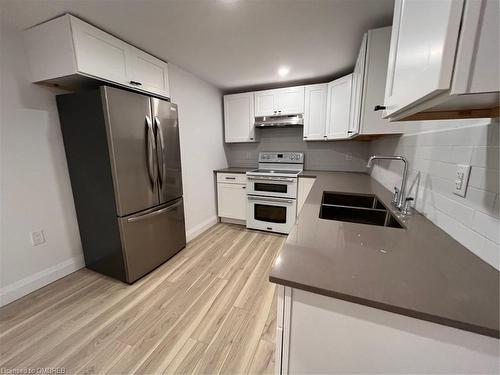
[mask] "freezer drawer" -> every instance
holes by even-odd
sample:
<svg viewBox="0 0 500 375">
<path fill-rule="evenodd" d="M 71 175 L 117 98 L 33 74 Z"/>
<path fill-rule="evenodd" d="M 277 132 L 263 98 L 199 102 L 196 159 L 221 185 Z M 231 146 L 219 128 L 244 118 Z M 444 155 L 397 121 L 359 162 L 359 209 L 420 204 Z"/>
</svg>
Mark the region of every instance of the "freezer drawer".
<svg viewBox="0 0 500 375">
<path fill-rule="evenodd" d="M 157 267 L 181 250 L 186 245 L 183 201 L 180 197 L 179 199 L 151 210 L 143 211 L 139 213 L 118 219 L 119 223 L 125 262 L 127 282 L 132 283 Z"/>
</svg>

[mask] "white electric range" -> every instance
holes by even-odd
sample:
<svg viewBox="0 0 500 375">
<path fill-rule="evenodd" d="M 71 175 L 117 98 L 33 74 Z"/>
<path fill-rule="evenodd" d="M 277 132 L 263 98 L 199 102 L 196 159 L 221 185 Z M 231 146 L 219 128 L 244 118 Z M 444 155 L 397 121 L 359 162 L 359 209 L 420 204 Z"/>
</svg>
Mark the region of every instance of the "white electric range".
<svg viewBox="0 0 500 375">
<path fill-rule="evenodd" d="M 247 179 L 247 228 L 288 234 L 295 221 L 297 212 L 297 196 L 298 176 L 303 169 L 304 159 L 304 154 L 300 152 L 260 152 L 258 169 L 246 173 Z"/>
</svg>

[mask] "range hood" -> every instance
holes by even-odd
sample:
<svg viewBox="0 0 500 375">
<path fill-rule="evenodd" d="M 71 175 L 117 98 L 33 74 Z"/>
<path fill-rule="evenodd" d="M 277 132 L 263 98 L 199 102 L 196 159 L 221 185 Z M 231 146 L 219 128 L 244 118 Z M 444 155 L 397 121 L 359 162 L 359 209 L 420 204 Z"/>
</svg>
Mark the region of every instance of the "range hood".
<svg viewBox="0 0 500 375">
<path fill-rule="evenodd" d="M 294 114 L 292 115 L 266 116 L 260 117 L 255 117 L 255 127 L 274 127 L 297 126 L 303 126 L 303 114 Z"/>
</svg>

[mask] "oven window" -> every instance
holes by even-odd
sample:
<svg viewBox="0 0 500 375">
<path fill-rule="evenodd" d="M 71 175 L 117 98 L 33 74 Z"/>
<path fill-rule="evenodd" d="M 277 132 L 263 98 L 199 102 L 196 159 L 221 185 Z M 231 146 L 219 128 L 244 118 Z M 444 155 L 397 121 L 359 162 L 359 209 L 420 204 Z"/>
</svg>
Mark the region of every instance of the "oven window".
<svg viewBox="0 0 500 375">
<path fill-rule="evenodd" d="M 283 193 L 287 193 L 287 188 L 289 187 L 285 184 L 281 184 L 263 183 L 254 183 L 254 190 L 256 191 L 269 192 Z"/>
<path fill-rule="evenodd" d="M 276 223 L 286 223 L 287 207 L 277 206 L 259 204 L 255 203 L 254 206 L 254 219 L 261 221 Z"/>
</svg>

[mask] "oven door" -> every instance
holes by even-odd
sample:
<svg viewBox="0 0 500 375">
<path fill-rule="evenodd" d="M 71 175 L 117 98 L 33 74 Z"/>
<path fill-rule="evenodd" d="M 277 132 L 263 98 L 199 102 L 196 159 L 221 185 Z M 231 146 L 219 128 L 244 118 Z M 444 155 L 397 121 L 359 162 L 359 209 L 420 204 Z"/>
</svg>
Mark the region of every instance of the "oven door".
<svg viewBox="0 0 500 375">
<path fill-rule="evenodd" d="M 257 176 L 247 175 L 247 194 L 254 195 L 289 198 L 297 198 L 297 178 L 285 177 L 279 177 Z"/>
<path fill-rule="evenodd" d="M 249 195 L 247 197 L 247 227 L 249 228 L 288 234 L 293 226 L 296 216 L 296 199 L 255 196 Z"/>
</svg>

